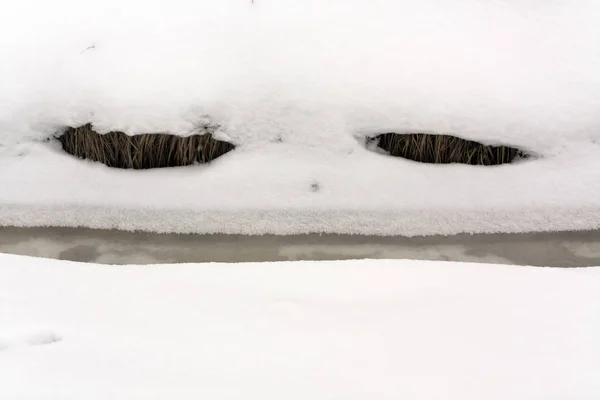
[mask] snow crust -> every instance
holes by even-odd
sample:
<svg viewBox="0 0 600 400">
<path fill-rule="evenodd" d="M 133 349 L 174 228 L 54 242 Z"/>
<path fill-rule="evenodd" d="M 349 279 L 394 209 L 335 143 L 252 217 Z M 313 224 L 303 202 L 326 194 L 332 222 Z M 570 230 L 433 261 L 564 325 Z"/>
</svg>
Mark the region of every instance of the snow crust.
<svg viewBox="0 0 600 400">
<path fill-rule="evenodd" d="M 110 399 L 283 399 L 331 398 L 342 399 L 525 399 L 597 399 L 600 395 L 600 344 L 600 268 L 559 269 L 413 261 L 357 261 L 244 264 L 211 264 L 110 267 L 4 255 L 0 255 L 0 397 L 7 400 L 65 398 Z"/>
<path fill-rule="evenodd" d="M 449 0 L 327 0 L 242 0 L 58 1 L 25 0 L 5 5 L 0 20 L 0 225 L 63 225 L 179 232 L 276 233 L 330 232 L 417 235 L 438 233 L 538 231 L 600 228 L 600 33 L 600 3 L 594 0 Z M 111 171 L 100 165 L 70 159 L 53 144 L 42 142 L 64 126 L 92 122 L 99 131 L 123 130 L 128 133 L 163 132 L 188 135 L 207 120 L 221 127 L 216 136 L 235 143 L 239 148 L 208 167 L 149 172 Z M 426 166 L 365 151 L 362 141 L 365 135 L 389 131 L 450 133 L 485 143 L 510 145 L 539 154 L 539 160 L 489 169 L 458 166 Z M 310 190 L 315 182 L 321 190 Z"/>
</svg>

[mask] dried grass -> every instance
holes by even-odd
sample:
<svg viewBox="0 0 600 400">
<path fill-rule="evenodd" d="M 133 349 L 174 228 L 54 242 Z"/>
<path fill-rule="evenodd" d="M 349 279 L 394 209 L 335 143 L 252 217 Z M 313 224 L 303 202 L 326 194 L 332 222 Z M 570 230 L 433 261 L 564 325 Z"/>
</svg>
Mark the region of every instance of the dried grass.
<svg viewBox="0 0 600 400">
<path fill-rule="evenodd" d="M 168 134 L 152 133 L 131 136 L 118 131 L 101 134 L 94 131 L 91 123 L 78 127 L 68 127 L 58 138 L 66 152 L 80 158 L 101 162 L 110 167 L 128 169 L 145 169 L 184 166 L 200 163 L 207 163 L 234 149 L 234 144 L 214 139 L 211 134 L 215 130 L 204 126 L 204 133 L 185 137 Z M 379 147 L 393 156 L 401 157 L 419 162 L 440 164 L 457 163 L 476 165 L 498 165 L 511 162 L 517 158 L 525 158 L 529 156 L 519 149 L 507 146 L 491 146 L 449 135 L 425 134 L 421 133 L 407 134 L 385 133 L 367 139 L 371 142 L 376 142 Z"/>
<path fill-rule="evenodd" d="M 516 157 L 524 158 L 528 155 L 516 148 L 505 146 L 491 146 L 449 135 L 425 134 L 420 133 L 414 134 L 407 134 L 385 133 L 368 139 L 375 140 L 378 146 L 393 156 L 401 157 L 419 162 L 439 164 L 458 163 L 474 165 L 498 165 L 512 162 Z"/>
<path fill-rule="evenodd" d="M 143 134 L 130 136 L 122 132 L 111 132 L 104 134 L 100 134 L 94 131 L 91 123 L 78 127 L 68 127 L 58 138 L 66 152 L 80 158 L 101 162 L 110 167 L 129 169 L 145 169 L 184 166 L 200 163 L 207 163 L 232 150 L 236 147 L 230 143 L 213 139 L 210 133 L 185 137 L 168 134 Z"/>
</svg>

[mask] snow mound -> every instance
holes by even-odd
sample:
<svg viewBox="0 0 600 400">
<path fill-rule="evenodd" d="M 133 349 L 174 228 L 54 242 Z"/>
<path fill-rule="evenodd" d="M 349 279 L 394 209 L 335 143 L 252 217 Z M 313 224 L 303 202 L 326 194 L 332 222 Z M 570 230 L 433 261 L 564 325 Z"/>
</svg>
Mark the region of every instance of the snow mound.
<svg viewBox="0 0 600 400">
<path fill-rule="evenodd" d="M 0 53 L 3 61 L 0 84 L 0 225 L 56 225 L 205 233 L 286 233 L 325 232 L 417 235 L 439 233 L 587 229 L 600 228 L 600 74 L 600 4 L 595 0 L 513 0 L 495 1 L 329 0 L 241 0 L 103 1 L 99 2 L 22 0 L 6 6 L 0 16 Z M 209 122 L 221 127 L 214 137 L 236 144 L 237 151 L 207 168 L 135 174 L 110 172 L 98 165 L 68 159 L 45 140 L 62 127 L 91 123 L 101 132 L 117 130 L 131 134 L 157 132 L 191 135 L 198 124 Z M 539 161 L 489 170 L 422 166 L 366 152 L 360 138 L 386 132 L 428 132 L 450 134 L 487 144 L 512 146 L 541 155 Z"/>
<path fill-rule="evenodd" d="M 412 130 L 459 133 L 475 139 L 510 142 L 515 145 L 546 147 L 567 138 L 588 138 L 597 134 L 600 121 L 600 56 L 597 39 L 600 35 L 600 7 L 595 0 L 564 1 L 518 0 L 483 2 L 475 0 L 440 1 L 384 0 L 365 1 L 275 0 L 246 1 L 188 0 L 129 2 L 110 0 L 100 2 L 24 0 L 6 7 L 0 20 L 3 71 L 0 75 L 1 143 L 18 141 L 26 137 L 44 138 L 52 125 L 76 125 L 89 122 L 100 128 L 138 133 L 166 131 L 185 135 L 203 115 L 216 119 L 239 144 L 268 140 L 276 134 L 288 141 L 326 145 L 348 141 L 353 132 Z"/>
</svg>

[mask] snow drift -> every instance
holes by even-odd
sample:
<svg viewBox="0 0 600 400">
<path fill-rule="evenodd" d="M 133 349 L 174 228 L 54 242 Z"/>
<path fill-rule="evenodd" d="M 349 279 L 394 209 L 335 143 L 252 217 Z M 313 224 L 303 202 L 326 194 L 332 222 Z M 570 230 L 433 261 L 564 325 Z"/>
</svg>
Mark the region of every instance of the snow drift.
<svg viewBox="0 0 600 400">
<path fill-rule="evenodd" d="M 6 6 L 0 18 L 0 88 L 0 225 L 76 225 L 184 232 L 293 233 L 318 231 L 409 235 L 439 233 L 580 229 L 600 228 L 600 130 L 600 4 L 595 0 L 417 1 L 402 0 L 342 1 L 243 0 L 224 2 L 215 0 L 120 2 L 113 0 L 99 2 L 26 0 Z M 237 150 L 207 168 L 137 174 L 109 171 L 99 165 L 72 160 L 46 140 L 62 127 L 91 123 L 102 132 L 117 130 L 131 134 L 158 132 L 192 135 L 196 126 L 209 121 L 222 127 L 214 136 L 237 145 Z M 487 144 L 509 145 L 541 155 L 540 160 L 483 171 L 477 168 L 424 166 L 367 152 L 359 139 L 383 132 L 428 132 L 450 134 Z M 310 191 L 316 181 L 321 191 Z"/>
<path fill-rule="evenodd" d="M 600 269 L 559 269 L 410 261 L 361 261 L 308 263 L 164 265 L 112 267 L 0 255 L 0 398 L 8 400 L 62 398 L 90 399 L 294 399 L 323 398 L 350 399 L 432 399 L 466 400 L 597 399 L 600 395 L 600 310 Z"/>
</svg>

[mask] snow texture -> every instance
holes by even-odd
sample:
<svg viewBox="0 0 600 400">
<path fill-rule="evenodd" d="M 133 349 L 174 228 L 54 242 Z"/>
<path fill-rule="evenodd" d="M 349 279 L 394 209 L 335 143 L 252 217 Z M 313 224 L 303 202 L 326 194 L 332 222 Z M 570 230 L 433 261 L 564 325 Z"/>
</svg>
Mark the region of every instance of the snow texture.
<svg viewBox="0 0 600 400">
<path fill-rule="evenodd" d="M 417 235 L 468 232 L 512 232 L 600 228 L 600 2 L 593 0 L 370 0 L 256 0 L 174 0 L 126 1 L 25 0 L 5 5 L 0 16 L 0 204 L 0 225 L 57 225 L 175 232 L 272 233 L 326 232 Z M 239 147 L 210 165 L 163 171 L 115 171 L 98 164 L 72 159 L 52 143 L 43 142 L 62 127 L 92 122 L 99 131 L 123 130 L 128 133 L 163 132 L 188 135 L 207 120 L 222 127 L 216 135 Z M 490 144 L 507 144 L 538 154 L 538 159 L 492 168 L 423 165 L 367 151 L 363 142 L 365 135 L 390 131 L 448 133 Z"/>
<path fill-rule="evenodd" d="M 600 395 L 600 268 L 560 269 L 414 261 L 356 261 L 243 264 L 210 264 L 110 267 L 5 255 L 0 255 L 0 397 L 4 400 L 22 399 L 314 399 L 447 399 L 467 400 L 598 399 Z"/>
</svg>

